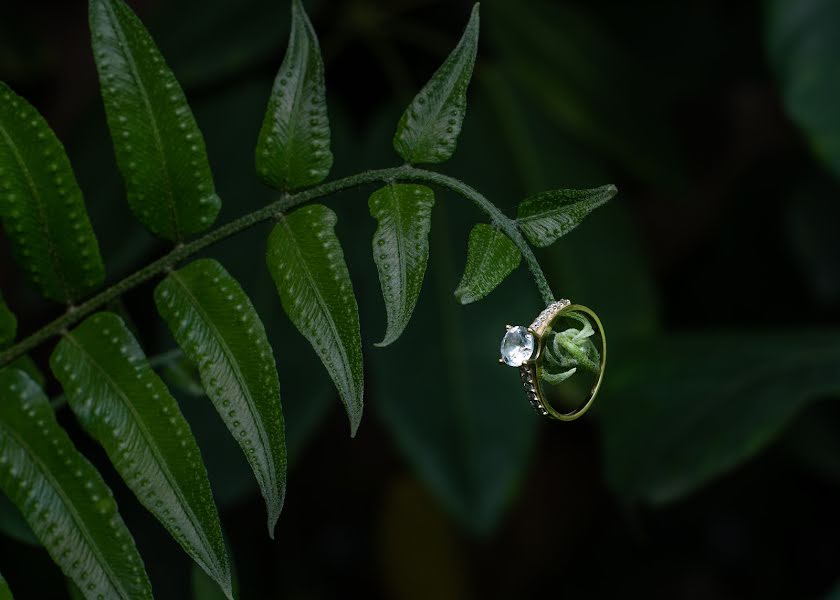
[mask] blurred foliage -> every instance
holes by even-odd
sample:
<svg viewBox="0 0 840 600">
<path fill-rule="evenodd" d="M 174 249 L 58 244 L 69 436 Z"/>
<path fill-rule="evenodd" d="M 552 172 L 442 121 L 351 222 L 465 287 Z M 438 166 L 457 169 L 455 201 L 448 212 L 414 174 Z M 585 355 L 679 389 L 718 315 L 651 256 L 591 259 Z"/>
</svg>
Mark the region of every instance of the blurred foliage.
<svg viewBox="0 0 840 600">
<path fill-rule="evenodd" d="M 525 597 L 543 590 L 580 596 L 644 593 L 658 597 L 828 597 L 840 574 L 836 508 L 840 495 L 840 416 L 833 401 L 840 390 L 840 299 L 838 61 L 840 12 L 831 0 L 768 0 L 764 2 L 567 2 L 486 0 L 482 5 L 482 41 L 458 150 L 447 168 L 508 209 L 537 190 L 617 183 L 620 195 L 551 249 L 540 251 L 556 294 L 593 307 L 603 319 L 610 347 L 606 386 L 591 418 L 566 426 L 544 423 L 530 413 L 514 373 L 493 365 L 505 322 L 527 323 L 541 308 L 523 268 L 478 304 L 460 308 L 452 295 L 465 262 L 467 235 L 478 214 L 458 198 L 441 191 L 433 211 L 429 269 L 414 316 L 402 338 L 387 350 L 373 348 L 386 320 L 369 244 L 376 224 L 367 213 L 365 191 L 346 193 L 330 201 L 359 298 L 371 412 L 351 444 L 331 387 L 315 356 L 284 317 L 263 261 L 267 228 L 238 237 L 210 250 L 248 290 L 276 351 L 292 469 L 287 503 L 273 547 L 249 518 L 259 509 L 258 492 L 246 464 L 204 397 L 178 398 L 197 437 L 240 571 L 242 597 L 332 597 L 349 586 L 375 596 L 408 597 L 419 588 L 439 597 Z M 220 223 L 264 204 L 274 196 L 254 176 L 252 151 L 288 29 L 288 8 L 283 2 L 189 2 L 136 2 L 187 93 L 205 137 L 223 206 Z M 396 164 L 390 140 L 402 108 L 458 39 L 470 3 L 420 0 L 307 3 L 325 52 L 335 178 L 371 166 Z M 162 251 L 129 217 L 92 75 L 82 7 L 47 2 L 45 9 L 0 7 L 0 78 L 27 89 L 64 140 L 90 209 L 111 282 Z M 188 597 L 190 566 L 122 491 L 121 504 L 160 597 Z M 52 313 L 8 266 L 6 241 L 0 241 L 0 285 L 25 334 Z M 125 298 L 150 355 L 173 347 L 172 339 L 150 312 L 149 288 Z M 0 568 L 7 575 L 34 561 L 45 567 L 40 589 L 64 589 L 43 551 L 0 541 Z M 59 71 L 82 74 L 71 99 L 54 82 Z M 25 35 L 55 18 L 43 31 L 69 30 L 65 36 Z M 440 514 L 413 478 L 417 477 L 446 512 Z M 463 536 L 447 518 L 482 537 Z M 0 530 L 12 519 L 0 504 Z M 25 576 L 12 581 L 27 591 Z"/>
<path fill-rule="evenodd" d="M 837 35 L 837 24 L 840 19 L 840 6 L 832 0 L 767 0 L 766 33 L 769 58 L 778 78 L 785 104 L 791 116 L 807 135 L 816 154 L 836 175 L 840 176 L 840 116 L 836 108 L 840 100 L 840 79 L 837 66 L 840 59 L 840 39 Z"/>
</svg>

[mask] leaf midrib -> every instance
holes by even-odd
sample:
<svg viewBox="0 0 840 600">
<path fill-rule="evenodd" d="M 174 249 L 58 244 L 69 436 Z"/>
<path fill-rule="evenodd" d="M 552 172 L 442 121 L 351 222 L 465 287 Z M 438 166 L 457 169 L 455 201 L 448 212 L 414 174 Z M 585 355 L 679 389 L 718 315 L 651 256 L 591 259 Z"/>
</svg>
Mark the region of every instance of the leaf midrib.
<svg viewBox="0 0 840 600">
<path fill-rule="evenodd" d="M 302 269 L 305 277 L 314 293 L 323 313 L 326 317 L 335 338 L 339 342 L 337 345 L 347 372 L 350 375 L 349 380 L 353 383 L 351 391 L 354 392 L 354 399 L 356 398 L 355 381 L 352 368 L 343 341 L 328 305 L 320 292 L 320 290 L 310 272 L 308 264 L 301 250 L 296 237 L 291 227 L 288 223 L 287 217 L 283 216 L 280 223 L 285 227 L 297 257 L 304 268 Z"/>
<path fill-rule="evenodd" d="M 407 309 L 407 302 L 408 294 L 403 292 L 407 292 L 409 283 L 407 277 L 407 262 L 405 254 L 405 248 L 401 217 L 400 203 L 396 185 L 392 183 L 388 188 L 391 196 L 394 210 L 394 217 L 398 255 L 399 259 L 401 281 L 403 285 L 399 286 L 400 300 L 400 320 L 405 321 Z"/>
<path fill-rule="evenodd" d="M 181 233 L 173 190 L 169 173 L 168 164 L 155 113 L 152 108 L 148 93 L 143 82 L 132 52 L 118 17 L 109 0 L 103 0 L 110 22 L 117 36 L 123 55 L 128 63 L 134 80 L 140 92 L 140 96 L 147 111 L 153 135 L 162 165 L 161 173 L 164 179 L 166 192 L 169 200 L 168 204 L 170 211 L 170 220 L 174 229 L 173 233 L 176 239 L 181 239 Z M 149 42 L 153 46 L 153 40 Z"/>
<path fill-rule="evenodd" d="M 563 205 L 540 212 L 536 212 L 533 214 L 517 218 L 518 223 L 529 223 L 535 221 L 552 218 L 560 214 L 567 213 L 574 205 L 590 203 L 598 206 L 593 206 L 590 212 L 599 206 L 605 202 L 602 198 L 594 199 L 585 199 L 575 200 Z"/>
<path fill-rule="evenodd" d="M 472 281 L 470 291 L 473 298 L 479 298 L 485 296 L 488 292 L 480 295 L 476 292 L 475 287 L 477 282 L 475 280 L 477 275 L 484 272 L 484 268 L 488 260 L 495 254 L 500 237 L 506 235 L 493 227 L 490 232 L 492 237 L 490 244 L 490 251 L 482 252 L 477 266 L 471 277 Z"/>
<path fill-rule="evenodd" d="M 292 184 L 291 164 L 294 155 L 296 155 L 295 148 L 296 133 L 302 102 L 302 97 L 305 84 L 308 65 L 308 46 L 306 38 L 306 32 L 301 33 L 304 39 L 298 50 L 299 52 L 298 64 L 294 66 L 299 70 L 296 87 L 289 116 L 288 129 L 288 147 L 287 151 L 282 153 L 284 168 L 285 187 L 290 188 Z M 293 24 L 293 28 L 301 27 L 299 17 Z M 283 77 L 281 65 L 281 72 L 277 77 Z M 295 42 L 300 41 L 295 38 Z"/>
<path fill-rule="evenodd" d="M 241 392 L 246 399 L 246 403 L 253 422 L 257 429 L 264 454 L 267 458 L 267 469 L 272 492 L 277 495 L 277 475 L 274 468 L 273 455 L 267 433 L 262 425 L 262 420 L 256 412 L 255 400 L 245 377 L 239 367 L 238 362 L 224 337 L 208 314 L 203 308 L 197 298 L 183 281 L 178 273 L 174 271 L 169 275 L 175 284 L 180 286 L 192 307 L 203 317 L 203 321 L 212 332 L 227 360 L 235 376 Z"/>
<path fill-rule="evenodd" d="M 446 93 L 439 94 L 440 101 L 436 103 L 434 107 L 430 106 L 427 112 L 428 117 L 425 123 L 421 125 L 417 134 L 416 146 L 424 146 L 430 143 L 429 139 L 434 137 L 434 124 L 440 122 L 440 117 L 444 112 L 444 108 L 451 100 L 461 94 L 453 94 L 457 89 L 463 75 L 463 71 L 458 71 L 463 55 L 465 46 L 463 38 L 437 72 L 441 72 L 448 68 L 452 70 L 447 75 L 439 88 Z M 435 81 L 434 75 L 432 80 L 420 91 L 428 97 L 428 93 L 432 88 L 431 84 Z M 434 145 L 434 138 L 430 142 Z M 465 92 L 464 88 L 461 93 Z"/>
<path fill-rule="evenodd" d="M 94 368 L 101 373 L 103 378 L 120 399 L 133 417 L 143 437 L 156 460 L 170 487 L 181 502 L 183 510 L 194 530 L 203 542 L 211 557 L 214 556 L 210 542 L 204 535 L 203 530 L 197 526 L 198 520 L 197 516 L 193 513 L 192 508 L 184 496 L 179 486 L 174 483 L 174 475 L 169 471 L 168 464 L 160 454 L 156 445 L 152 443 L 154 438 L 146 427 L 145 423 L 137 412 L 125 393 L 111 376 L 79 342 L 74 339 L 73 334 L 67 334 L 66 339 L 73 344 Z"/>
<path fill-rule="evenodd" d="M 48 255 L 53 266 L 53 270 L 64 293 L 65 299 L 68 303 L 72 297 L 60 263 L 59 255 L 52 236 L 41 196 L 30 171 L 17 148 L 16 144 L 5 128 L 0 123 L 0 130 L 11 152 L 23 173 L 31 193 L 35 200 L 38 217 L 38 221 L 41 226 L 43 234 L 47 242 Z"/>
<path fill-rule="evenodd" d="M 105 561 L 103 556 L 99 549 L 97 544 L 93 542 L 91 535 L 73 504 L 69 499 L 62 488 L 54 478 L 49 470 L 40 458 L 22 438 L 11 428 L 0 420 L 0 428 L 5 429 L 10 437 L 15 441 L 38 467 L 43 477 L 49 481 L 52 489 L 60 498 L 65 508 L 71 515 L 78 529 L 86 540 L 88 546 L 97 557 L 100 568 L 105 573 L 113 588 L 123 592 L 123 598 L 131 598 L 120 582 L 115 573 L 111 571 L 109 563 Z M 74 457 L 78 462 L 80 458 Z"/>
</svg>

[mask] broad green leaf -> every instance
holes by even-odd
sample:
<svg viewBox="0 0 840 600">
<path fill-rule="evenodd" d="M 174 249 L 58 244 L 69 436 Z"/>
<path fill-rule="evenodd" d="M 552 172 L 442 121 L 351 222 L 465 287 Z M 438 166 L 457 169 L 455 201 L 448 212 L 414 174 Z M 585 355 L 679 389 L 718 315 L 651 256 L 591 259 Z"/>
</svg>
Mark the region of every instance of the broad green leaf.
<svg viewBox="0 0 840 600">
<path fill-rule="evenodd" d="M 521 203 L 518 209 L 517 220 L 518 226 L 530 243 L 538 247 L 546 247 L 578 226 L 588 214 L 608 201 L 616 195 L 617 189 L 613 184 L 587 190 L 556 190 L 543 192 L 528 198 Z"/>
<path fill-rule="evenodd" d="M 59 425 L 44 393 L 26 374 L 13 369 L 0 370 L 0 488 L 19 509 L 36 535 L 65 574 L 79 586 L 88 598 L 152 599 L 152 592 L 144 567 L 131 535 L 119 514 L 112 493 L 96 470 L 75 448 L 67 435 Z"/>
<path fill-rule="evenodd" d="M 607 479 L 614 490 L 626 498 L 665 503 L 679 498 L 751 458 L 772 442 L 789 422 L 809 402 L 840 394 L 840 335 L 835 331 L 819 333 L 790 333 L 698 335 L 667 339 L 645 352 L 641 347 L 608 381 L 599 404 L 604 434 Z"/>
<path fill-rule="evenodd" d="M 17 261 L 45 297 L 59 302 L 70 303 L 80 299 L 104 280 L 104 269 L 97 240 L 90 224 L 81 192 L 63 146 L 40 114 L 26 101 L 0 81 L 0 215 Z"/>
<path fill-rule="evenodd" d="M 770 62 L 780 86 L 786 110 L 807 136 L 814 151 L 836 176 L 840 177 L 840 114 L 836 108 L 840 103 L 840 80 L 837 73 L 837 66 L 840 61 L 840 39 L 837 34 L 840 23 L 840 5 L 834 0 L 767 0 L 766 40 Z"/>
<path fill-rule="evenodd" d="M 337 387 L 350 421 L 351 435 L 355 435 L 361 420 L 363 408 L 363 365 L 358 307 L 340 243 L 333 230 L 338 218 L 330 209 L 318 204 L 302 207 L 279 221 L 268 239 L 267 264 L 279 293 L 284 310 L 299 331 L 311 344 L 321 359 Z"/>
<path fill-rule="evenodd" d="M 0 293 L 0 348 L 15 340 L 17 329 L 17 320 L 15 316 L 8 307 Z"/>
<path fill-rule="evenodd" d="M 143 505 L 155 516 L 193 559 L 214 578 L 230 597 L 230 572 L 218 517 L 200 452 L 191 431 L 176 402 L 163 383 L 150 367 L 139 345 L 122 320 L 114 314 L 103 312 L 91 316 L 59 342 L 50 360 L 52 370 L 64 389 L 69 404 L 84 428 L 102 445 L 118 472 Z"/>
<path fill-rule="evenodd" d="M 474 226 L 469 236 L 467 260 L 463 276 L 455 292 L 456 298 L 463 304 L 468 304 L 481 299 L 491 292 L 512 272 L 517 268 L 521 261 L 521 253 L 510 238 L 501 231 L 490 225 L 481 223 Z"/>
<path fill-rule="evenodd" d="M 385 301 L 388 323 L 386 334 L 378 346 L 387 346 L 399 338 L 409 321 L 420 293 L 428 259 L 429 251 L 428 237 L 431 225 L 431 211 L 434 204 L 434 193 L 430 188 L 420 185 L 392 183 L 372 194 L 369 199 L 370 214 L 379 222 L 373 241 L 373 252 Z"/>
<path fill-rule="evenodd" d="M 287 462 L 283 414 L 280 402 L 280 391 L 274 356 L 263 325 L 250 300 L 236 280 L 216 260 L 200 259 L 180 270 L 170 273 L 155 291 L 155 303 L 185 355 L 197 365 L 204 388 L 227 427 L 246 455 L 264 496 L 268 513 L 268 530 L 272 537 L 285 498 Z"/>
<path fill-rule="evenodd" d="M 409 163 L 440 163 L 449 159 L 454 153 L 466 110 L 466 91 L 471 78 L 477 51 L 479 32 L 479 4 L 475 5 L 461 40 L 443 64 L 413 100 L 400 119 L 393 142 L 395 150 Z"/>
<path fill-rule="evenodd" d="M 168 240 L 182 240 L 211 226 L 220 210 L 220 200 L 216 193 L 203 138 L 181 88 L 143 24 L 122 0 L 90 0 L 90 21 L 93 49 L 100 80 L 101 89 L 118 165 L 125 183 L 129 204 L 136 217 L 153 233 Z"/>
<path fill-rule="evenodd" d="M 330 132 L 325 98 L 324 67 L 316 34 L 299 0 L 292 0 L 292 25 L 286 55 L 275 80 L 256 150 L 256 166 L 258 174 L 267 185 L 283 190 L 294 190 L 316 184 L 324 180 L 329 173 L 333 160 L 330 148 Z"/>
<path fill-rule="evenodd" d="M 13 600 L 12 594 L 7 582 L 0 572 L 0 600 Z"/>
</svg>

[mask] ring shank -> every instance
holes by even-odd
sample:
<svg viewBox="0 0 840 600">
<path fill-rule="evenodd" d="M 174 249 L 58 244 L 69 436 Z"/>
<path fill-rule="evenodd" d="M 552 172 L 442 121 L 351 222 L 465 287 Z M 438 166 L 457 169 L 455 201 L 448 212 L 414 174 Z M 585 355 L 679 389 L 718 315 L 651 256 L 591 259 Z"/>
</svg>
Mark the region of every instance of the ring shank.
<svg viewBox="0 0 840 600">
<path fill-rule="evenodd" d="M 600 389 L 605 370 L 607 345 L 603 326 L 597 314 L 586 306 L 572 304 L 567 300 L 561 300 L 551 305 L 542 312 L 532 324 L 529 330 L 534 336 L 537 343 L 535 352 L 532 358 L 520 366 L 521 378 L 532 407 L 541 415 L 561 421 L 571 421 L 577 419 L 587 412 L 592 405 Z M 561 412 L 555 409 L 545 398 L 538 375 L 542 357 L 543 345 L 545 337 L 550 330 L 552 322 L 563 313 L 573 311 L 581 312 L 586 314 L 597 328 L 601 339 L 601 351 L 600 370 L 585 402 L 571 412 Z"/>
</svg>

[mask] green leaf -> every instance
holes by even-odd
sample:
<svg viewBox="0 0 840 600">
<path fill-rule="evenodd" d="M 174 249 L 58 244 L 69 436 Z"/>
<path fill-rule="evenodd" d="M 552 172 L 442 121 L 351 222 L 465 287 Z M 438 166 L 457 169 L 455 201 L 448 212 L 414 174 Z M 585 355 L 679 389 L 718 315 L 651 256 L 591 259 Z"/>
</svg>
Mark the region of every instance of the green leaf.
<svg viewBox="0 0 840 600">
<path fill-rule="evenodd" d="M 766 28 L 766 40 L 770 62 L 780 86 L 787 112 L 808 137 L 815 153 L 832 171 L 836 176 L 840 177 L 840 113 L 836 110 L 840 100 L 840 82 L 837 75 L 837 65 L 840 60 L 840 39 L 837 34 L 840 17 L 840 7 L 835 0 L 812 0 L 808 2 L 793 0 L 768 0 L 765 5 L 767 9 Z"/>
<path fill-rule="evenodd" d="M 155 290 L 155 299 L 158 309 L 186 356 L 198 366 L 203 385 L 220 416 L 245 453 L 262 491 L 268 511 L 268 531 L 272 535 L 285 498 L 287 463 L 283 414 L 280 402 L 280 391 L 274 356 L 262 323 L 250 300 L 236 280 L 215 260 L 201 259 L 169 275 Z"/>
<path fill-rule="evenodd" d="M 379 346 L 387 346 L 399 338 L 409 321 L 419 296 L 425 274 L 429 251 L 428 237 L 431 225 L 431 211 L 434 204 L 434 193 L 430 188 L 420 185 L 392 183 L 372 194 L 369 199 L 370 214 L 379 222 L 373 241 L 373 252 L 385 301 L 388 323 L 386 334 Z"/>
<path fill-rule="evenodd" d="M 358 307 L 342 249 L 334 232 L 337 216 L 325 206 L 316 204 L 303 207 L 280 220 L 268 238 L 267 263 L 280 296 L 284 310 L 299 331 L 311 344 L 321 359 L 337 387 L 350 421 L 351 435 L 355 435 L 361 420 L 363 408 L 363 365 Z"/>
<path fill-rule="evenodd" d="M 469 236 L 467 260 L 464 273 L 455 293 L 456 298 L 463 304 L 468 304 L 481 299 L 491 292 L 512 272 L 517 268 L 521 261 L 521 254 L 519 250 L 508 236 L 491 225 L 481 223 L 474 226 Z"/>
<path fill-rule="evenodd" d="M 590 212 L 603 205 L 617 194 L 617 189 L 613 184 L 587 190 L 556 190 L 543 192 L 530 197 L 523 201 L 518 208 L 517 220 L 518 226 L 530 243 L 538 247 L 547 247 L 578 226 Z"/>
<path fill-rule="evenodd" d="M 0 372 L 0 488 L 20 510 L 35 534 L 64 573 L 82 589 L 88 598 L 152 599 L 152 591 L 142 562 L 131 535 L 119 514 L 112 493 L 96 470 L 74 447 L 68 436 L 58 424 L 46 396 L 28 376 L 17 370 L 5 369 Z"/>
<path fill-rule="evenodd" d="M 13 600 L 12 594 L 7 582 L 0 572 L 0 600 Z"/>
<path fill-rule="evenodd" d="M 266 184 L 282 190 L 294 190 L 316 184 L 324 180 L 330 171 L 333 161 L 330 145 L 330 132 L 325 98 L 324 67 L 316 34 L 299 0 L 292 0 L 292 25 L 286 55 L 275 80 L 256 148 L 256 170 Z"/>
<path fill-rule="evenodd" d="M 17 331 L 17 320 L 15 316 L 8 307 L 3 298 L 2 294 L 0 294 L 0 347 L 7 345 L 15 339 Z"/>
<path fill-rule="evenodd" d="M 393 142 L 395 150 L 409 163 L 440 163 L 449 159 L 454 153 L 466 110 L 466 91 L 471 78 L 477 51 L 479 32 L 479 5 L 475 3 L 472 13 L 461 40 L 443 64 L 413 100 L 400 119 Z"/>
<path fill-rule="evenodd" d="M 0 215 L 17 261 L 45 297 L 60 302 L 71 303 L 83 297 L 104 280 L 104 269 L 96 238 L 89 221 L 82 194 L 63 146 L 40 114 L 26 101 L 0 81 Z"/>
<path fill-rule="evenodd" d="M 613 489 L 628 499 L 643 499 L 657 504 L 673 501 L 748 460 L 772 442 L 806 403 L 840 393 L 840 338 L 835 331 L 820 333 L 687 336 L 667 339 L 647 351 L 639 347 L 620 371 L 613 372 L 599 405 L 604 432 L 607 479 Z"/>
<path fill-rule="evenodd" d="M 50 360 L 52 370 L 64 389 L 69 404 L 84 428 L 102 445 L 118 472 L 143 505 L 159 520 L 186 552 L 230 594 L 230 571 L 218 517 L 201 455 L 189 427 L 176 402 L 163 383 L 150 367 L 138 343 L 120 318 L 112 313 L 101 312 L 90 317 L 60 341 Z"/>
<path fill-rule="evenodd" d="M 179 84 L 165 63 L 153 40 L 137 16 L 120 0 L 90 0 L 90 22 L 93 48 L 101 85 L 101 89 L 118 165 L 125 183 L 129 204 L 136 217 L 153 233 L 168 240 L 182 240 L 211 226 L 220 210 L 221 202 L 216 192 L 202 135 Z"/>
</svg>

